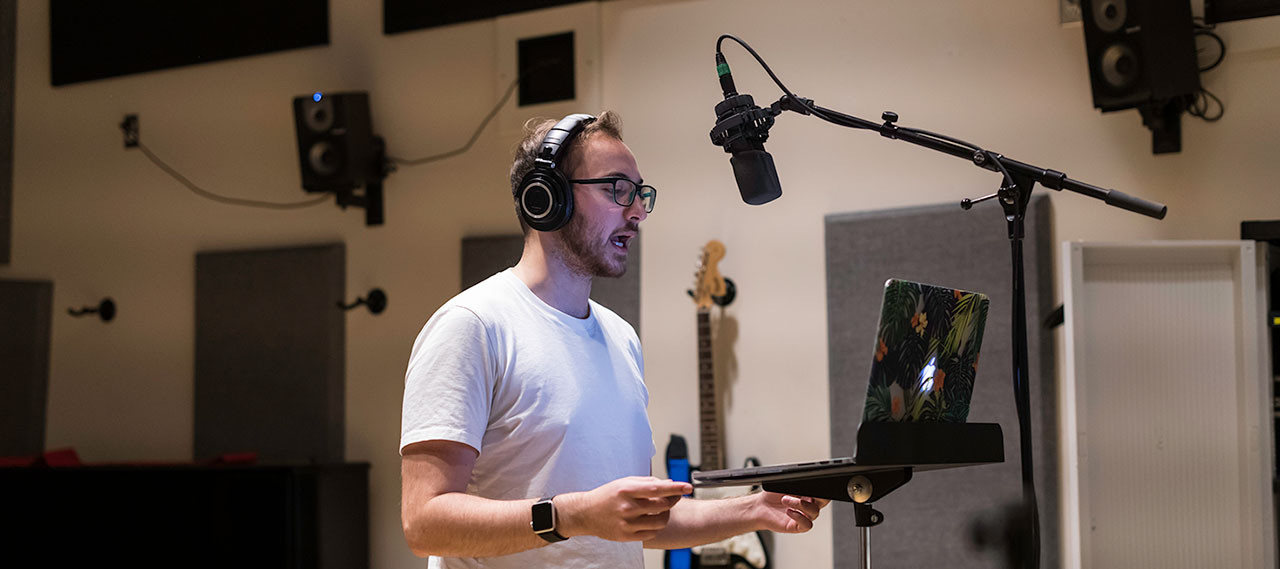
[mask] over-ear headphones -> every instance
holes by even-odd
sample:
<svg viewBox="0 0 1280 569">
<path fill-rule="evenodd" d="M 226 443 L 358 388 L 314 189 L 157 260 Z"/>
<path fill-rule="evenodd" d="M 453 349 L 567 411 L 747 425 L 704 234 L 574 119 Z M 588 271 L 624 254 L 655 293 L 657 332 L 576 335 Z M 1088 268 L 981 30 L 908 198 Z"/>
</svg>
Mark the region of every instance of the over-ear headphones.
<svg viewBox="0 0 1280 569">
<path fill-rule="evenodd" d="M 557 122 L 543 138 L 535 159 L 533 169 L 523 176 L 520 183 L 517 199 L 520 214 L 527 225 L 538 231 L 554 231 L 564 226 L 571 219 L 574 207 L 572 187 L 565 174 L 557 167 L 568 141 L 587 125 L 596 120 L 594 116 L 586 114 L 571 114 Z"/>
</svg>

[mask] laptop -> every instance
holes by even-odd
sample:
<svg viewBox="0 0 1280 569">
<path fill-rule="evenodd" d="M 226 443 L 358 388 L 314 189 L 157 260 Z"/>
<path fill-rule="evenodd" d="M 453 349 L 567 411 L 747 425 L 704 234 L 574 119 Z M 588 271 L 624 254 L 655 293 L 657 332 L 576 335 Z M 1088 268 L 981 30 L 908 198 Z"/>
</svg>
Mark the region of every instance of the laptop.
<svg viewBox="0 0 1280 569">
<path fill-rule="evenodd" d="M 885 284 L 862 420 L 862 424 L 903 422 L 924 423 L 963 423 L 967 420 L 989 305 L 989 297 L 980 293 L 890 278 Z M 859 464 L 851 457 L 723 470 L 694 472 L 692 482 L 697 487 L 733 486 L 859 472 L 867 469 L 866 464 Z"/>
</svg>

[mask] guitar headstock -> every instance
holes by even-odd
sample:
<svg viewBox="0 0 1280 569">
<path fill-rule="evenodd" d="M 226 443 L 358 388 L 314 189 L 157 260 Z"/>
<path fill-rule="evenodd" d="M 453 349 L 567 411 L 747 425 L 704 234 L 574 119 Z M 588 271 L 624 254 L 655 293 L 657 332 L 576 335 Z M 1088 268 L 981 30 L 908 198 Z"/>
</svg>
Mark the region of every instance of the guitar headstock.
<svg viewBox="0 0 1280 569">
<path fill-rule="evenodd" d="M 717 264 L 725 256 L 725 246 L 717 240 L 709 240 L 703 247 L 698 268 L 695 274 L 696 281 L 693 296 L 696 305 L 699 310 L 709 310 L 713 302 L 713 297 L 723 297 L 726 293 L 725 281 L 718 271 Z"/>
</svg>

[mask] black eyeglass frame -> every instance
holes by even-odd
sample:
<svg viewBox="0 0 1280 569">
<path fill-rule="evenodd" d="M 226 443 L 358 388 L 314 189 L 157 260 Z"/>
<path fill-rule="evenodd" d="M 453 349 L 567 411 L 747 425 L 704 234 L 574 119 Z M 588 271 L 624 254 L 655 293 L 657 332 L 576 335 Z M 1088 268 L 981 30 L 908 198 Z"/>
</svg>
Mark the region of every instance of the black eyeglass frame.
<svg viewBox="0 0 1280 569">
<path fill-rule="evenodd" d="M 616 204 L 623 207 L 629 207 L 634 203 L 636 198 L 646 189 L 651 197 L 644 208 L 646 214 L 652 213 L 656 203 L 656 188 L 650 185 L 637 183 L 625 177 L 619 176 L 585 179 L 572 179 L 567 181 L 574 184 L 602 184 L 607 183 L 611 184 L 613 199 Z M 620 181 L 625 181 L 635 186 L 634 190 L 629 193 L 624 204 L 620 196 L 616 185 Z M 644 196 L 641 196 L 642 206 L 645 206 Z"/>
</svg>

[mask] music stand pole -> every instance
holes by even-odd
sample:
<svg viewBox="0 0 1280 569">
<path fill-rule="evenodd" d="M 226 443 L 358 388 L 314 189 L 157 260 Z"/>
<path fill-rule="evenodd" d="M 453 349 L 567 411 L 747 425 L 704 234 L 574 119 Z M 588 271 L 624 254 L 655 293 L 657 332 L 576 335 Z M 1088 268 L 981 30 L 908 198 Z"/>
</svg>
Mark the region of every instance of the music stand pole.
<svg viewBox="0 0 1280 569">
<path fill-rule="evenodd" d="M 1039 528 L 1040 524 L 1035 493 L 1030 413 L 1029 363 L 1026 320 L 1025 273 L 1023 250 L 1023 240 L 1025 233 L 1025 213 L 1035 181 L 1029 177 L 1016 173 L 1011 173 L 1012 187 L 1003 182 L 997 196 L 1006 215 L 1012 260 L 1012 320 L 1013 382 L 1020 437 L 1021 472 L 1025 521 L 1029 534 L 1023 548 L 1025 554 L 1024 567 L 1033 569 L 1040 567 Z"/>
<path fill-rule="evenodd" d="M 846 484 L 846 493 L 853 502 L 855 514 L 855 524 L 859 528 L 860 542 L 860 569 L 871 569 L 870 528 L 881 523 L 884 519 L 883 514 L 872 507 L 869 502 L 874 496 L 872 480 L 866 476 L 852 476 Z"/>
<path fill-rule="evenodd" d="M 871 553 L 869 540 L 870 540 L 869 527 L 863 526 L 859 528 L 860 533 L 861 553 L 861 569 L 871 569 Z"/>
</svg>

